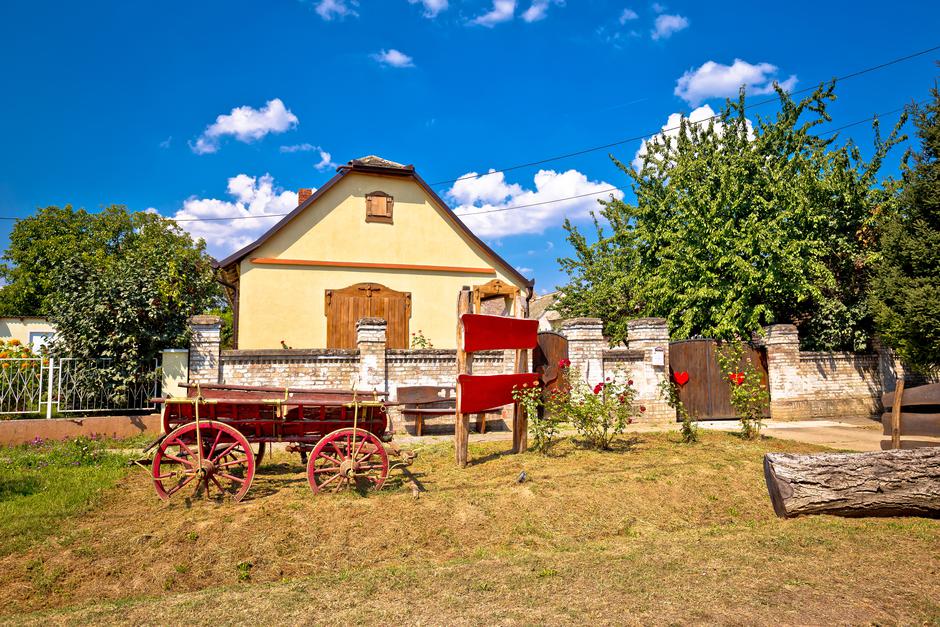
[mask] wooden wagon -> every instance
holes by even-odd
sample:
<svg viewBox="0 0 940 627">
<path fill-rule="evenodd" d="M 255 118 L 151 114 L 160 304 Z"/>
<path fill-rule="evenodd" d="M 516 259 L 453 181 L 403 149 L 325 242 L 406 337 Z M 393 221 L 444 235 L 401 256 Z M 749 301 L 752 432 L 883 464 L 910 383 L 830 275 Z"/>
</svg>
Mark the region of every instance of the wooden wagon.
<svg viewBox="0 0 940 627">
<path fill-rule="evenodd" d="M 389 453 L 401 458 L 403 466 L 411 463 L 414 455 L 401 451 L 391 440 L 391 424 L 383 394 L 330 389 L 305 389 L 225 385 L 188 386 L 188 397 L 153 399 L 162 405 L 163 436 L 156 442 L 151 468 L 151 476 L 157 493 L 163 501 L 183 491 L 209 496 L 214 492 L 240 501 L 250 488 L 257 467 L 271 443 L 286 442 L 288 451 L 298 453 L 306 467 L 308 482 L 313 492 L 336 491 L 351 487 L 363 490 L 379 490 L 389 475 Z"/>
</svg>

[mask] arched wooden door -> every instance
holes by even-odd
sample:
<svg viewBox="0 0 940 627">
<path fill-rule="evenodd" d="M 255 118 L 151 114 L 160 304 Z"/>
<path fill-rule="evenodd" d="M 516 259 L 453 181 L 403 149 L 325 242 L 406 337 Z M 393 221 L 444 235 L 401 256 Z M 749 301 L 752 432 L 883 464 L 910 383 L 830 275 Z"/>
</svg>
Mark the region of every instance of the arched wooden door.
<svg viewBox="0 0 940 627">
<path fill-rule="evenodd" d="M 387 320 L 387 348 L 409 348 L 409 323 L 411 311 L 411 294 L 407 292 L 398 292 L 380 284 L 372 283 L 360 283 L 341 289 L 327 290 L 325 308 L 327 320 L 327 348 L 356 348 L 356 324 L 359 319 L 373 317 Z"/>
</svg>

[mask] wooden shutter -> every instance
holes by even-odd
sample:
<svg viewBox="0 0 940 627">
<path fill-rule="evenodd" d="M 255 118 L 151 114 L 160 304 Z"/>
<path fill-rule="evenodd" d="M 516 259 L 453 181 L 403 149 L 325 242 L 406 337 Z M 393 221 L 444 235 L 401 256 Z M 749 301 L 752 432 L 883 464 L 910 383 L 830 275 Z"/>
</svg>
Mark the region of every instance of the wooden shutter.
<svg viewBox="0 0 940 627">
<path fill-rule="evenodd" d="M 411 311 L 411 293 L 392 290 L 382 285 L 373 283 L 361 283 L 337 290 L 326 290 L 327 348 L 356 348 L 356 324 L 360 319 L 370 317 L 384 318 L 387 322 L 387 348 L 409 348 L 409 323 Z"/>
<path fill-rule="evenodd" d="M 366 222 L 379 222 L 392 223 L 393 207 L 394 200 L 392 196 L 380 191 L 375 191 L 366 195 Z"/>
</svg>

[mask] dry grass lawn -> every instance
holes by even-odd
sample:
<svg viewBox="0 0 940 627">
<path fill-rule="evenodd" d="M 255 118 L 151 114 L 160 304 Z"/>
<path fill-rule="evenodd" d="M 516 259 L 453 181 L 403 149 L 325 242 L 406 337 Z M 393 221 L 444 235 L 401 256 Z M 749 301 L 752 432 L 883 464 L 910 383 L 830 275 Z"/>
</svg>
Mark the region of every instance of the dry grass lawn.
<svg viewBox="0 0 940 627">
<path fill-rule="evenodd" d="M 812 451 L 812 446 L 768 439 L 751 443 L 727 433 L 705 433 L 700 445 L 679 445 L 676 434 L 640 434 L 611 453 L 588 452 L 566 439 L 552 457 L 504 454 L 508 442 L 471 445 L 472 466 L 462 471 L 454 467 L 450 446 L 425 447 L 412 470 L 427 491 L 416 498 L 407 482 L 396 481 L 376 495 L 312 496 L 295 457 L 282 453 L 263 466 L 244 503 L 160 503 L 142 470 L 133 472 L 94 510 L 63 525 L 60 532 L 26 550 L 0 558 L 0 623 L 253 624 L 521 624 L 544 623 L 656 624 L 713 623 L 738 624 L 940 624 L 940 521 L 914 518 L 850 520 L 824 516 L 785 521 L 774 518 L 762 479 L 761 462 L 764 451 Z M 524 468 L 529 479 L 520 485 L 515 479 Z"/>
</svg>

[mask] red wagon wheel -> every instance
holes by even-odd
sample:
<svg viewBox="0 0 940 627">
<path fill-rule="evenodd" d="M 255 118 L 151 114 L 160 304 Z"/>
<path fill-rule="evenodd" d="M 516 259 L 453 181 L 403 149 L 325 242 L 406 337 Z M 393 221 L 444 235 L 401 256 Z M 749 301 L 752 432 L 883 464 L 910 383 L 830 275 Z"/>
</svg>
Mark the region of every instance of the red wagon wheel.
<svg viewBox="0 0 940 627">
<path fill-rule="evenodd" d="M 152 465 L 152 478 L 158 496 L 165 501 L 189 486 L 189 494 L 220 495 L 230 494 L 235 501 L 241 500 L 250 487 L 255 472 L 255 457 L 247 440 L 237 429 L 219 422 L 207 421 L 199 423 L 199 433 L 205 453 L 200 462 L 196 443 L 197 427 L 195 422 L 182 425 L 170 433 L 161 443 L 154 457 Z"/>
<path fill-rule="evenodd" d="M 322 491 L 339 491 L 351 486 L 369 490 L 379 490 L 388 476 L 388 457 L 382 442 L 373 434 L 362 429 L 344 428 L 332 432 L 323 437 L 314 448 L 307 465 L 307 476 L 310 486 L 314 493 Z"/>
</svg>

